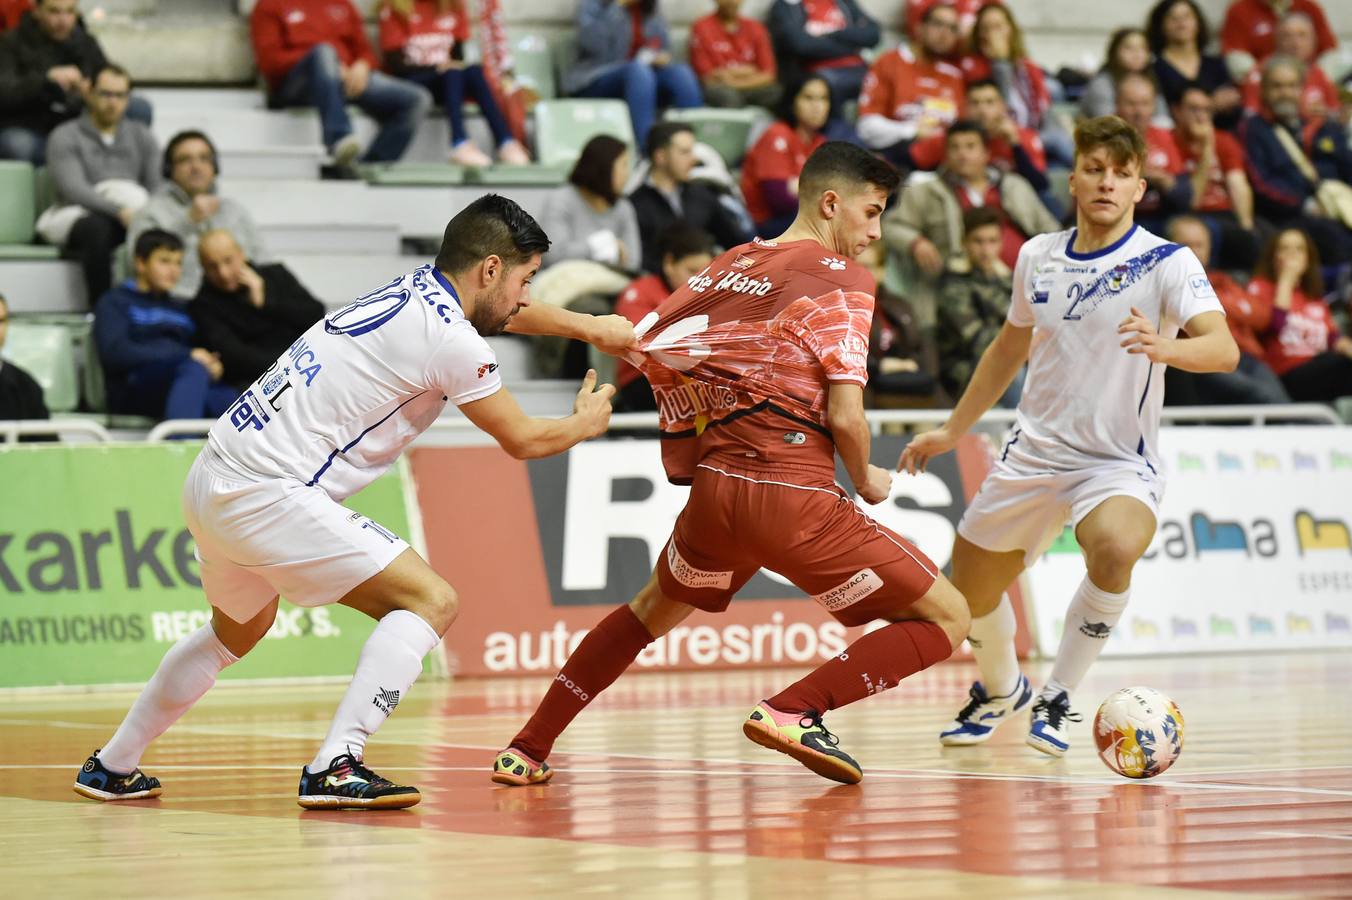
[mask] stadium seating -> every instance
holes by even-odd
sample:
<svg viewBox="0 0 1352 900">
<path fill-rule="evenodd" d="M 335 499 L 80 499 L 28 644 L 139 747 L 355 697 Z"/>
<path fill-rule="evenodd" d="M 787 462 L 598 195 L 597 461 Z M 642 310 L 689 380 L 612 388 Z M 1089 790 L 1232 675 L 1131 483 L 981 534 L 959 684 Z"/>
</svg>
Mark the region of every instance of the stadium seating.
<svg viewBox="0 0 1352 900">
<path fill-rule="evenodd" d="M 769 118 L 769 113 L 756 107 L 736 109 L 710 108 L 701 107 L 688 109 L 670 109 L 665 113 L 664 119 L 687 123 L 694 129 L 697 140 L 714 148 L 731 169 L 740 164 L 748 149 L 751 134 L 758 123 Z"/>
<path fill-rule="evenodd" d="M 41 387 L 47 407 L 53 413 L 63 413 L 75 410 L 79 403 L 79 385 L 77 365 L 70 330 L 60 325 L 16 320 L 10 323 L 3 356 L 32 375 Z"/>
<path fill-rule="evenodd" d="M 571 165 L 587 142 L 597 134 L 610 134 L 634 148 L 635 139 L 627 107 L 621 100 L 562 99 L 542 101 L 534 108 L 536 156 L 541 163 L 548 166 L 560 166 Z"/>
</svg>

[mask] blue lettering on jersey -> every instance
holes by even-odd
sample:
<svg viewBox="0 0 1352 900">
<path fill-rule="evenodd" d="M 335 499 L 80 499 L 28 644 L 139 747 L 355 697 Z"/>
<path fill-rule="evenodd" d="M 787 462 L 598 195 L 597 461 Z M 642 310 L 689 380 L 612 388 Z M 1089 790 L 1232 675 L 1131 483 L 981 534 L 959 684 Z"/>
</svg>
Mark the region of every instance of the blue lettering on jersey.
<svg viewBox="0 0 1352 900">
<path fill-rule="evenodd" d="M 1167 243 L 1154 248 L 1108 270 L 1085 286 L 1076 281 L 1066 293 L 1072 304 L 1063 316 L 1064 320 L 1077 321 L 1093 312 L 1106 300 L 1115 296 L 1139 282 L 1162 263 L 1181 248 L 1180 244 Z"/>
<path fill-rule="evenodd" d="M 226 415 L 231 423 L 241 433 L 250 428 L 261 431 L 270 418 L 258 402 L 254 393 L 251 389 L 244 392 L 227 411 Z"/>
<path fill-rule="evenodd" d="M 297 372 L 305 375 L 307 389 L 323 367 L 316 360 L 316 356 L 302 336 L 286 352 Z"/>
</svg>

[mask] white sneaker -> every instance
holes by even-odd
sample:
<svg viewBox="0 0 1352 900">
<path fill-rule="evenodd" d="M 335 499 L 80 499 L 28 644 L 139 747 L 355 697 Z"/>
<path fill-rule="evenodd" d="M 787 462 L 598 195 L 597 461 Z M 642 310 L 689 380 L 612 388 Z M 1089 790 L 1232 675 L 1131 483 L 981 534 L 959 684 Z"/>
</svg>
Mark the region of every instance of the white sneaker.
<svg viewBox="0 0 1352 900">
<path fill-rule="evenodd" d="M 453 148 L 449 155 L 449 161 L 453 164 L 471 168 L 477 168 L 486 167 L 492 164 L 492 159 L 485 154 L 471 142 L 466 140 Z"/>
<path fill-rule="evenodd" d="M 513 139 L 502 144 L 497 151 L 497 158 L 499 162 L 510 165 L 530 165 L 532 161 L 529 153 L 521 143 Z"/>
<path fill-rule="evenodd" d="M 1000 723 L 1027 706 L 1032 696 L 1031 687 L 1027 677 L 1021 674 L 1015 688 L 1010 694 L 1002 697 L 989 697 L 980 681 L 974 682 L 969 692 L 969 702 L 958 714 L 954 721 L 940 734 L 941 744 L 948 746 L 964 746 L 978 744 L 986 741 Z"/>
<path fill-rule="evenodd" d="M 348 168 L 354 163 L 361 151 L 361 142 L 355 134 L 349 134 L 338 141 L 331 150 L 334 166 L 341 168 Z"/>
<path fill-rule="evenodd" d="M 1035 749 L 1055 757 L 1063 757 L 1069 746 L 1069 724 L 1082 721 L 1081 716 L 1070 711 L 1069 698 L 1064 690 L 1052 697 L 1040 695 L 1033 707 L 1027 743 Z"/>
</svg>

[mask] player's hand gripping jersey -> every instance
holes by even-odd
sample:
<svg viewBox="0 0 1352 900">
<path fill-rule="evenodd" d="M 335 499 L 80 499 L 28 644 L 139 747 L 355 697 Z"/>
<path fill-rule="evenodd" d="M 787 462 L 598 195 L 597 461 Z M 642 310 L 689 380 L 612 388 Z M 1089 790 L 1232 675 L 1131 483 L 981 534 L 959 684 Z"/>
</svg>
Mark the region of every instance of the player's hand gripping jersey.
<svg viewBox="0 0 1352 900">
<path fill-rule="evenodd" d="M 875 283 L 871 274 L 852 260 L 829 253 L 811 239 L 781 244 L 756 240 L 723 253 L 636 326 L 642 352 L 630 356 L 650 381 L 658 407 L 665 469 L 672 483 L 690 484 L 699 461 L 714 457 L 742 468 L 769 469 L 813 482 L 834 480 L 834 445 L 827 425 L 826 410 L 829 382 L 866 383 L 869 330 L 873 312 Z"/>
<path fill-rule="evenodd" d="M 390 282 L 313 325 L 240 396 L 209 432 L 208 445 L 228 468 L 248 480 L 283 478 L 321 487 L 335 500 L 343 500 L 373 481 L 395 461 L 406 445 L 436 420 L 448 402 L 460 405 L 489 396 L 502 387 L 493 352 L 463 314 L 452 286 L 429 264 Z"/>
</svg>

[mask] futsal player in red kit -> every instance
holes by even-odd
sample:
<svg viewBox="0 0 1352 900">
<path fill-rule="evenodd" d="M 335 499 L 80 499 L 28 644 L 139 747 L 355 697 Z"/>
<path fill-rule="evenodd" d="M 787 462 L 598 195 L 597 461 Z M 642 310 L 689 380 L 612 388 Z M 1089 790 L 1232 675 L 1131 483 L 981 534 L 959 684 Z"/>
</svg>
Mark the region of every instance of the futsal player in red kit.
<svg viewBox="0 0 1352 900">
<path fill-rule="evenodd" d="M 890 472 L 869 464 L 870 434 L 862 402 L 875 279 L 853 259 L 880 236 L 880 217 L 899 176 L 891 166 L 852 144 L 831 141 L 814 151 L 801 172 L 798 217 L 777 240 L 746 243 L 719 256 L 635 327 L 641 351 L 629 355 L 653 385 L 661 427 L 663 461 L 669 480 L 692 488 L 649 584 L 590 631 L 559 672 L 531 720 L 494 760 L 493 781 L 510 785 L 539 784 L 553 777 L 546 760 L 555 740 L 587 703 L 613 682 L 651 641 L 665 634 L 696 609 L 719 613 L 762 566 L 787 577 L 847 627 L 886 619 L 887 623 L 781 692 L 759 703 L 742 725 L 748 739 L 787 754 L 822 776 L 847 784 L 860 781 L 863 771 L 823 723 L 823 714 L 896 685 L 900 680 L 948 657 L 967 634 L 969 619 L 963 597 L 916 547 L 867 516 L 834 479 L 837 452 L 861 500 L 874 505 L 890 497 Z"/>
</svg>

